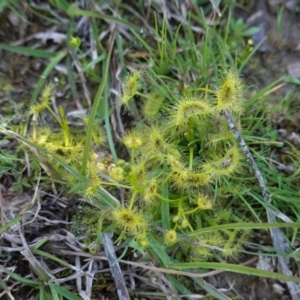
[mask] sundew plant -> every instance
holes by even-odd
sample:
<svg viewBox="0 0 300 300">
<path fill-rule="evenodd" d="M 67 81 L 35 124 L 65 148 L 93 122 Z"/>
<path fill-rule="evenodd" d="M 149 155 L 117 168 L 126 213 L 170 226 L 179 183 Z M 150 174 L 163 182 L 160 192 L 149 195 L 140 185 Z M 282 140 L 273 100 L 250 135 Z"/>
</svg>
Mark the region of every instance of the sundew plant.
<svg viewBox="0 0 300 300">
<path fill-rule="evenodd" d="M 177 234 L 187 237 L 184 243 L 180 243 L 181 251 L 177 251 L 179 255 L 191 257 L 196 260 L 206 260 L 218 253 L 225 257 L 235 257 L 250 233 L 249 229 L 228 229 L 205 234 L 195 234 L 196 229 L 231 223 L 246 222 L 248 217 L 240 217 L 231 209 L 226 208 L 227 199 L 232 191 L 242 192 L 243 181 L 242 172 L 248 172 L 243 153 L 227 123 L 222 114 L 227 109 L 238 118 L 243 110 L 243 86 L 235 68 L 229 68 L 224 71 L 213 88 L 201 87 L 194 91 L 187 88 L 170 94 L 168 103 L 158 92 L 151 92 L 151 85 L 147 87 L 148 82 L 155 79 L 156 74 L 152 74 L 146 70 L 140 70 L 128 75 L 124 82 L 121 103 L 129 108 L 130 101 L 138 94 L 142 103 L 143 124 L 129 130 L 124 134 L 123 143 L 129 151 L 130 158 L 108 162 L 108 157 L 98 158 L 96 153 L 91 150 L 88 161 L 86 186 L 82 190 L 83 196 L 92 201 L 96 197 L 99 186 L 121 188 L 126 191 L 126 197 L 120 205 L 104 210 L 105 217 L 100 217 L 104 225 L 113 222 L 115 229 L 119 234 L 118 243 L 131 237 L 143 247 L 147 248 L 149 244 L 148 236 L 157 225 L 163 230 L 162 240 L 166 247 L 174 247 L 179 240 Z M 52 157 L 51 164 L 71 188 L 77 181 L 60 162 L 61 161 L 78 170 L 82 169 L 80 157 L 83 153 L 84 135 L 72 133 L 67 123 L 63 108 L 59 108 L 58 118 L 49 106 L 49 102 L 53 88 L 48 84 L 42 91 L 39 101 L 30 107 L 32 129 L 28 141 L 45 149 Z M 48 109 L 58 122 L 61 130 L 55 134 L 48 128 L 37 126 L 39 114 Z M 104 133 L 95 127 L 93 131 L 93 143 L 98 145 L 105 143 Z"/>
<path fill-rule="evenodd" d="M 246 222 L 242 217 L 236 216 L 231 209 L 225 209 L 228 195 L 231 190 L 240 190 L 243 183 L 242 173 L 247 172 L 242 151 L 221 112 L 229 109 L 238 119 L 243 110 L 243 88 L 242 83 L 235 69 L 229 67 L 222 75 L 213 88 L 200 87 L 196 90 L 185 89 L 171 94 L 169 101 L 143 86 L 153 79 L 153 75 L 146 70 L 131 74 L 125 79 L 121 101 L 123 105 L 129 105 L 134 96 L 138 95 L 143 103 L 142 111 L 143 117 L 143 125 L 127 131 L 124 136 L 123 141 L 130 153 L 129 161 L 119 161 L 109 174 L 112 179 L 126 185 L 130 195 L 128 200 L 119 208 L 112 210 L 112 219 L 123 233 L 131 235 L 142 245 L 148 245 L 147 232 L 151 231 L 154 225 L 160 226 L 165 230 L 163 238 L 166 247 L 172 247 L 178 242 L 177 233 L 187 237 L 192 236 L 189 242 L 179 243 L 183 253 L 194 259 L 206 260 L 217 252 L 224 257 L 231 257 L 236 255 L 249 235 L 250 230 L 221 230 L 211 234 L 192 234 L 199 228 L 227 223 Z M 143 96 L 139 89 L 149 92 Z"/>
</svg>

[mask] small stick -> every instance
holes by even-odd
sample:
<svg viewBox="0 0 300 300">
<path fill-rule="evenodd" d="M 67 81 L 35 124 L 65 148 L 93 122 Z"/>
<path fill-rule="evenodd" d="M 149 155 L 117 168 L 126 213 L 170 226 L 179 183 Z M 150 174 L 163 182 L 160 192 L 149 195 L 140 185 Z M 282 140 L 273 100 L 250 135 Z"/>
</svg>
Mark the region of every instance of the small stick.
<svg viewBox="0 0 300 300">
<path fill-rule="evenodd" d="M 115 284 L 117 291 L 118 298 L 121 300 L 130 300 L 129 294 L 127 289 L 119 263 L 115 253 L 114 246 L 111 239 L 111 235 L 108 233 L 102 233 L 102 239 L 104 248 L 110 267 L 111 272 L 114 279 Z"/>
</svg>

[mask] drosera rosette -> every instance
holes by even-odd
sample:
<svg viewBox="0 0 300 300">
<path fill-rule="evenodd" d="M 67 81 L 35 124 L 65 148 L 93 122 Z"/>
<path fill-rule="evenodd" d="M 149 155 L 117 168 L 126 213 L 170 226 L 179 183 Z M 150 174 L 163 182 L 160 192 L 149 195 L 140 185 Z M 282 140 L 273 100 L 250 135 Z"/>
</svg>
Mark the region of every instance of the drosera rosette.
<svg viewBox="0 0 300 300">
<path fill-rule="evenodd" d="M 212 197 L 209 197 L 208 194 L 202 193 L 198 193 L 196 197 L 197 209 L 200 211 L 212 210 L 213 208 L 213 202 Z"/>
<path fill-rule="evenodd" d="M 240 229 L 235 229 L 224 232 L 226 231 L 221 231 L 222 236 L 223 236 L 225 241 L 227 242 L 223 245 L 223 249 L 222 256 L 226 258 L 232 258 L 236 257 L 239 253 L 240 250 L 242 250 L 244 244 L 249 238 L 249 236 L 251 232 L 250 230 Z"/>
<path fill-rule="evenodd" d="M 193 240 L 188 246 L 189 251 L 189 255 L 192 261 L 207 261 L 208 259 L 212 259 L 215 256 L 219 254 L 224 252 L 224 249 L 222 247 L 224 244 L 224 239 L 216 232 L 212 232 L 214 233 L 204 234 L 200 235 L 193 238 Z"/>
<path fill-rule="evenodd" d="M 144 136 L 142 133 L 135 129 L 130 129 L 132 130 L 127 131 L 123 137 L 123 142 L 126 147 L 132 152 L 130 153 L 131 159 L 131 163 L 133 164 L 135 160 L 135 158 L 136 150 L 140 149 L 144 143 Z"/>
<path fill-rule="evenodd" d="M 191 123 L 199 125 L 209 116 L 213 113 L 213 108 L 204 97 L 199 95 L 196 94 L 192 95 L 185 95 L 180 98 L 176 100 L 176 102 L 173 106 L 169 118 L 169 127 L 178 129 L 183 132 Z"/>
<path fill-rule="evenodd" d="M 125 80 L 123 82 L 122 87 L 121 104 L 124 105 L 128 106 L 129 105 L 129 101 L 139 94 L 139 89 L 141 88 L 142 84 L 142 75 L 143 71 L 141 70 L 136 70 L 126 76 Z"/>
<path fill-rule="evenodd" d="M 30 106 L 28 113 L 28 116 L 32 116 L 32 141 L 36 141 L 37 137 L 37 133 L 38 117 L 42 111 L 46 110 L 46 109 L 50 111 L 55 117 L 57 120 L 57 118 L 54 113 L 50 108 L 51 98 L 54 89 L 54 85 L 50 83 L 49 83 L 44 86 L 44 87 L 41 92 L 40 96 L 36 102 Z"/>
<path fill-rule="evenodd" d="M 33 120 L 37 120 L 38 117 L 41 112 L 47 109 L 50 109 L 51 97 L 53 93 L 54 89 L 54 85 L 50 83 L 47 83 L 42 90 L 37 102 L 31 105 L 29 109 L 28 114 L 30 117 L 31 115 L 33 116 Z"/>
<path fill-rule="evenodd" d="M 211 181 L 211 175 L 207 172 L 200 172 L 196 169 L 197 170 L 193 171 L 194 170 L 187 172 L 187 176 L 183 178 L 182 187 L 184 189 L 188 190 L 195 189 L 208 185 Z"/>
<path fill-rule="evenodd" d="M 133 236 L 136 240 L 141 241 L 145 244 L 147 239 L 146 236 L 149 225 L 149 222 L 142 212 L 137 211 L 136 209 L 128 208 L 121 206 L 116 208 L 111 211 L 111 217 L 114 222 L 119 229 L 126 235 Z"/>
<path fill-rule="evenodd" d="M 206 132 L 203 137 L 203 148 L 212 150 L 213 151 L 217 151 L 219 148 L 229 144 L 234 143 L 235 139 L 233 132 L 229 129 L 228 124 L 224 118 L 220 118 L 220 114 L 216 114 L 211 117 L 211 118 L 208 123 L 208 126 Z"/>
<path fill-rule="evenodd" d="M 219 235 L 220 239 L 223 239 L 222 247 L 223 251 L 222 252 L 222 256 L 226 258 L 232 258 L 237 256 L 239 252 L 243 247 L 244 244 L 249 238 L 251 231 L 250 229 L 242 229 L 238 228 L 230 229 L 222 228 L 214 233 Z M 244 224 L 248 221 L 244 218 L 240 218 L 234 214 L 231 210 L 227 210 L 223 209 L 218 211 L 212 216 L 205 215 L 205 220 L 208 222 L 209 226 L 213 226 L 229 224 L 235 224 L 242 223 Z"/>
<path fill-rule="evenodd" d="M 233 145 L 223 152 L 223 154 L 214 153 L 213 158 L 208 159 L 207 161 L 203 163 L 201 167 L 203 171 L 211 175 L 211 178 L 219 180 L 223 177 L 228 177 L 241 172 L 242 168 L 243 155 L 241 150 L 237 145 Z"/>
<path fill-rule="evenodd" d="M 241 113 L 244 107 L 243 102 L 243 94 L 244 88 L 242 82 L 240 78 L 237 70 L 233 67 L 223 71 L 215 92 L 216 108 L 217 112 L 222 112 L 226 110 L 230 111 L 232 113 Z"/>
<path fill-rule="evenodd" d="M 221 202 L 218 193 L 223 185 L 230 186 L 236 175 L 242 173 L 243 156 L 221 114 L 226 110 L 239 115 L 242 111 L 242 86 L 236 71 L 233 67 L 224 73 L 215 90 L 206 90 L 204 95 L 197 92 L 189 91 L 179 95 L 170 91 L 170 95 L 149 94 L 150 87 L 145 87 L 145 96 L 139 94 L 138 76 L 136 72 L 128 76 L 124 83 L 122 104 L 128 105 L 130 100 L 137 95 L 145 101 L 142 109 L 146 125 L 134 128 L 126 132 L 122 140 L 130 153 L 130 162 L 117 162 L 108 174 L 117 185 L 126 189 L 126 196 L 121 207 L 112 210 L 111 217 L 117 228 L 121 230 L 120 239 L 131 236 L 141 243 L 146 243 L 147 230 L 153 229 L 145 215 L 150 213 L 153 217 L 153 224 L 165 224 L 169 221 L 163 214 L 170 214 L 169 220 L 173 217 L 173 228 L 168 226 L 169 237 L 164 236 L 167 247 L 176 244 L 178 235 L 188 236 L 201 226 L 203 228 L 222 224 L 222 219 L 212 224 L 210 220 L 214 215 L 214 210 L 222 211 Z M 209 259 L 217 253 L 222 252 L 222 257 L 230 257 L 236 255 L 247 235 L 240 231 L 231 230 L 213 234 L 212 240 L 209 236 L 202 236 L 203 242 L 200 237 L 194 237 L 199 244 L 195 256 Z M 163 103 L 165 99 L 177 99 L 171 104 Z M 232 218 L 228 218 L 228 223 L 235 222 Z"/>
<path fill-rule="evenodd" d="M 210 149 L 212 149 L 217 150 L 219 147 L 224 145 L 228 143 L 228 142 L 232 142 L 234 139 L 234 134 L 231 132 L 233 131 L 225 130 L 218 133 L 213 133 L 208 135 L 206 142 L 205 140 L 205 145 Z"/>
<path fill-rule="evenodd" d="M 91 199 L 92 199 L 96 196 L 100 186 L 101 182 L 101 180 L 99 176 L 97 167 L 96 166 L 93 161 L 89 161 L 88 163 L 87 182 L 88 182 L 84 189 L 83 194 L 86 198 Z"/>
<path fill-rule="evenodd" d="M 68 145 L 66 145 L 64 141 L 64 137 L 62 133 L 58 132 L 59 133 L 52 133 L 47 144 L 45 146 L 48 151 L 52 154 L 57 156 L 58 158 L 63 159 L 66 163 L 70 164 L 78 161 L 80 158 L 82 154 L 83 145 L 75 139 L 71 138 L 71 139 Z"/>
<path fill-rule="evenodd" d="M 172 146 L 167 137 L 165 133 L 164 127 L 154 124 L 149 127 L 145 128 L 143 135 L 147 137 L 144 141 L 144 143 L 141 149 L 141 154 L 145 163 L 152 166 L 157 166 L 162 165 L 165 160 L 165 156 L 168 149 Z"/>
<path fill-rule="evenodd" d="M 165 232 L 164 237 L 165 242 L 169 245 L 175 244 L 178 240 L 177 236 L 177 232 L 175 230 L 171 229 Z"/>
<path fill-rule="evenodd" d="M 143 135 L 139 132 L 137 130 L 133 129 L 126 132 L 123 138 L 123 142 L 125 146 L 129 149 L 139 149 L 143 144 Z"/>
<path fill-rule="evenodd" d="M 158 115 L 161 108 L 162 108 L 165 97 L 164 96 L 160 91 L 154 91 L 144 95 L 145 99 L 145 101 L 142 108 L 142 113 L 144 117 L 148 120 L 152 120 L 156 118 Z"/>
<path fill-rule="evenodd" d="M 37 145 L 41 147 L 45 147 L 49 141 L 52 134 L 52 131 L 50 127 L 38 127 L 36 131 L 36 137 L 34 141 L 31 136 L 30 138 L 29 136 L 28 140 L 35 143 Z"/>
<path fill-rule="evenodd" d="M 202 172 L 201 169 L 195 168 L 190 169 L 189 167 L 182 162 L 179 158 L 172 155 L 167 155 L 167 161 L 169 165 L 170 169 L 169 175 L 170 181 L 173 187 L 179 192 L 183 192 L 190 191 L 194 189 L 208 185 L 211 181 L 211 175 L 207 172 Z"/>
<path fill-rule="evenodd" d="M 146 206 L 147 207 L 153 206 L 153 203 L 154 205 L 157 199 L 158 201 L 157 195 L 159 195 L 161 186 L 159 180 L 155 177 L 154 177 L 149 180 L 147 180 L 144 186 L 142 194 L 142 199 Z"/>
</svg>

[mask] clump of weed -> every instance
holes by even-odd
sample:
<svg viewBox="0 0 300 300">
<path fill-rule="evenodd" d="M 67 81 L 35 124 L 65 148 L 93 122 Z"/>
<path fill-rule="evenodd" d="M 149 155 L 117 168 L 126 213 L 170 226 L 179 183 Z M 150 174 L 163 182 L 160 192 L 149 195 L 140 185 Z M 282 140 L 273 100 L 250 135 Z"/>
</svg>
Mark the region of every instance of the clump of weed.
<svg viewBox="0 0 300 300">
<path fill-rule="evenodd" d="M 175 99 L 171 105 L 160 95 L 154 105 L 155 115 L 149 106 L 153 99 L 139 91 L 143 78 L 147 77 L 147 70 L 142 71 L 144 75 L 137 77 L 135 73 L 128 76 L 124 82 L 124 93 L 121 102 L 129 108 L 136 94 L 146 103 L 143 108 L 144 124 L 125 133 L 123 140 L 124 144 L 130 151 L 130 157 L 128 162 L 117 162 L 108 174 L 116 182 L 120 183 L 127 191 L 127 198 L 121 206 L 111 210 L 110 219 L 121 232 L 119 240 L 132 236 L 138 242 L 145 242 L 149 233 L 153 230 L 153 226 L 162 226 L 166 231 L 163 242 L 166 247 L 172 247 L 181 240 L 177 235 L 193 236 L 192 241 L 181 243 L 179 248 L 189 256 L 205 259 L 218 253 L 225 257 L 234 257 L 242 247 L 243 243 L 249 235 L 250 230 L 224 230 L 212 235 L 202 235 L 192 234 L 201 226 L 203 228 L 222 224 L 224 220 L 228 223 L 238 222 L 231 210 L 224 210 L 226 204 L 217 191 L 225 186 L 232 189 L 243 181 L 238 177 L 244 172 L 248 172 L 243 163 L 244 157 L 233 136 L 225 126 L 222 113 L 226 109 L 238 116 L 243 111 L 243 85 L 235 69 L 231 68 L 223 73 L 213 90 L 206 89 L 206 92 L 189 91 L 182 94 L 175 94 L 169 95 Z M 165 118 L 155 117 L 157 113 L 162 113 Z M 148 115 L 147 108 L 151 111 Z M 195 243 L 200 246 L 194 247 Z M 156 104 L 160 106 L 158 110 Z"/>
<path fill-rule="evenodd" d="M 160 95 L 143 94 L 141 90 L 148 75 L 146 71 L 133 73 L 125 78 L 121 103 L 129 108 L 136 94 L 146 103 L 143 109 L 144 125 L 129 130 L 124 134 L 123 141 L 130 154 L 128 161 L 121 160 L 117 161 L 109 160 L 107 156 L 99 157 L 91 148 L 88 158 L 84 184 L 79 193 L 92 201 L 98 197 L 99 188 L 120 187 L 126 190 L 126 199 L 120 204 L 105 211 L 101 219 L 104 227 L 111 223 L 115 231 L 119 233 L 118 242 L 131 237 L 142 246 L 148 245 L 148 234 L 153 231 L 153 226 L 160 226 L 167 230 L 164 236 L 165 247 L 172 247 L 180 241 L 177 235 L 193 236 L 188 246 L 186 242 L 179 245 L 183 252 L 194 257 L 206 259 L 218 251 L 225 257 L 231 257 L 236 255 L 249 234 L 249 231 L 225 230 L 210 236 L 193 234 L 201 224 L 202 228 L 219 225 L 226 219 L 227 223 L 238 222 L 230 210 L 224 211 L 226 203 L 218 190 L 233 189 L 243 180 L 238 177 L 246 171 L 243 165 L 244 157 L 235 140 L 224 124 L 222 113 L 226 109 L 238 116 L 243 111 L 243 86 L 236 70 L 232 68 L 224 72 L 212 90 L 206 88 L 204 92 L 186 90 L 181 94 L 177 93 L 169 96 L 174 102 L 167 101 Z M 50 156 L 50 162 L 68 185 L 73 188 L 79 180 L 70 173 L 66 165 L 80 172 L 83 168 L 81 158 L 84 152 L 85 136 L 81 134 L 74 134 L 69 127 L 63 108 L 59 107 L 59 116 L 55 115 L 49 104 L 49 100 L 54 87 L 48 84 L 42 92 L 39 101 L 30 108 L 29 114 L 32 118 L 32 127 L 30 141 L 46 151 Z M 38 126 L 39 115 L 46 109 L 55 117 L 60 127 L 58 133 L 48 128 Z M 94 126 L 92 130 L 92 140 L 94 144 L 105 143 L 105 138 L 102 130 Z M 91 234 L 92 222 L 96 228 L 97 220 L 85 222 Z M 87 126 L 88 120 L 83 118 L 83 124 Z M 85 240 L 90 243 L 92 234 Z M 154 100 L 154 111 L 150 105 Z M 164 114 L 164 119 L 159 118 L 160 114 Z M 199 247 L 191 247 L 199 243 Z"/>
</svg>

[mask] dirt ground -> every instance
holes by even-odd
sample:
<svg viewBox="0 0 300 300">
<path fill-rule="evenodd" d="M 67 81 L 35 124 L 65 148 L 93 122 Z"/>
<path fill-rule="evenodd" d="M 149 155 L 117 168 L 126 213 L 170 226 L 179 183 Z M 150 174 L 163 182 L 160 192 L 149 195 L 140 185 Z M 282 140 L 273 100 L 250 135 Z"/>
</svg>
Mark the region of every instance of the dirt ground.
<svg viewBox="0 0 300 300">
<path fill-rule="evenodd" d="M 249 25 L 258 26 L 262 29 L 252 37 L 255 43 L 259 42 L 263 36 L 267 38 L 244 71 L 243 76 L 248 83 L 255 86 L 259 89 L 269 84 L 284 75 L 294 76 L 298 80 L 298 84 L 287 84 L 272 95 L 272 102 L 278 103 L 290 89 L 294 90 L 294 105 L 300 105 L 300 8 L 299 4 L 295 9 L 292 5 L 294 1 L 268 0 L 264 1 L 249 1 L 249 11 L 236 10 L 235 14 L 242 17 Z M 17 114 L 15 122 L 19 122 L 22 116 L 16 112 L 24 110 L 28 105 L 31 93 L 45 65 L 42 59 L 35 59 L 0 50 L 0 117 L 4 118 L 13 111 Z M 209 283 L 218 288 L 227 288 L 233 284 L 232 293 L 238 295 L 233 299 L 250 300 L 284 300 L 290 298 L 285 284 L 269 280 L 246 276 L 224 273 L 211 279 Z M 0 35 L 1 43 L 22 45 L 22 40 L 31 30 L 27 28 L 22 31 L 20 25 L 20 20 L 12 13 L 11 13 L 0 21 Z M 277 121 L 276 130 L 286 130 L 286 137 L 290 136 L 293 132 L 300 135 L 300 113 L 296 113 L 291 116 L 281 116 Z M 64 103 L 63 97 L 57 98 L 58 103 L 71 109 L 76 109 L 76 103 L 72 101 Z M 285 7 L 280 25 L 281 30 L 278 30 L 278 11 L 281 7 Z M 56 74 L 57 80 L 61 79 L 59 73 Z"/>
</svg>

